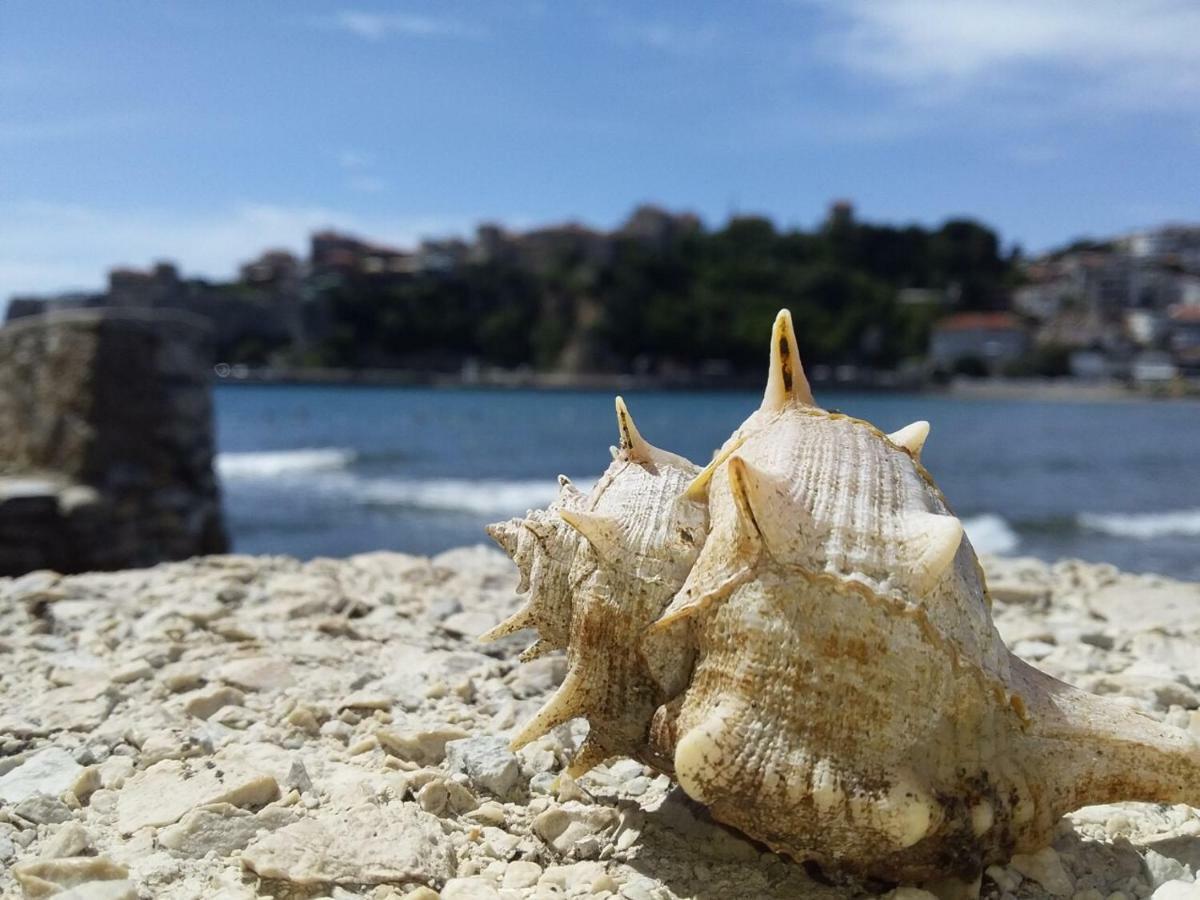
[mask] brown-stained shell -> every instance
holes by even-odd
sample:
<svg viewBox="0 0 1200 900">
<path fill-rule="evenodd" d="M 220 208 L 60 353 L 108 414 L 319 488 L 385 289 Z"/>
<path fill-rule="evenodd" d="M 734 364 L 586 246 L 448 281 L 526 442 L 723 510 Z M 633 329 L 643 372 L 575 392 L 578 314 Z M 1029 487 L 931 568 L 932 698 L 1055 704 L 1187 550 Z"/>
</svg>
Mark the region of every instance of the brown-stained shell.
<svg viewBox="0 0 1200 900">
<path fill-rule="evenodd" d="M 920 421 L 888 436 L 865 422 L 817 408 L 803 372 L 789 314 L 784 310 L 773 328 L 768 386 L 761 406 L 734 433 L 705 469 L 646 444 L 617 398 L 621 450 L 591 494 L 562 497 L 549 510 L 491 528 L 528 577 L 530 606 L 490 635 L 536 624 L 542 642 L 567 649 L 569 672 L 558 692 L 513 741 L 517 746 L 578 715 L 590 721 L 589 737 L 570 770 L 577 775 L 611 755 L 634 756 L 667 772 L 717 819 L 797 859 L 880 879 L 939 885 L 948 877 L 969 883 L 986 865 L 1048 845 L 1058 818 L 1083 805 L 1124 800 L 1200 804 L 1200 746 L 1190 734 L 1055 680 L 1010 654 L 993 625 L 983 572 L 961 526 L 919 457 L 930 426 Z"/>
</svg>

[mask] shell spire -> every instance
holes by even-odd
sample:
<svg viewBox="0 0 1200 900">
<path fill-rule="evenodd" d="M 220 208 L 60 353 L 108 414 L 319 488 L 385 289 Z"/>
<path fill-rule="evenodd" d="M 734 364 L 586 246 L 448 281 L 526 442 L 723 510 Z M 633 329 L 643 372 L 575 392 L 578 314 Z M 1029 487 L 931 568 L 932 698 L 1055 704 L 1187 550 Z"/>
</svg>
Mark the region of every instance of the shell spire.
<svg viewBox="0 0 1200 900">
<path fill-rule="evenodd" d="M 777 411 L 790 404 L 797 403 L 808 406 L 816 405 L 800 359 L 792 318 L 789 310 L 783 308 L 777 315 L 773 326 L 768 381 L 761 407 L 762 411 Z"/>
</svg>

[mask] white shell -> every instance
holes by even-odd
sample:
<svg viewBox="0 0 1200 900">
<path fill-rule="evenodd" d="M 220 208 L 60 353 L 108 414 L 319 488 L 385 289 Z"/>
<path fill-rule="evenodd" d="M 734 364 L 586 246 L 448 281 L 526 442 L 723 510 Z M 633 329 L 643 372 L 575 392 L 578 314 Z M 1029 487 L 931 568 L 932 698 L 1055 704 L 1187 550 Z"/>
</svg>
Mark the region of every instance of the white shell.
<svg viewBox="0 0 1200 900">
<path fill-rule="evenodd" d="M 1057 818 L 1080 805 L 1121 800 L 1200 803 L 1200 748 L 1189 734 L 1055 681 L 1010 654 L 993 626 L 984 578 L 971 545 L 918 456 L 930 429 L 921 421 L 887 436 L 868 423 L 816 408 L 800 365 L 789 314 L 776 318 L 765 399 L 704 470 L 644 443 L 618 398 L 621 451 L 590 496 L 572 496 L 518 524 L 506 523 L 500 541 L 527 574 L 534 600 L 519 622 L 547 621 L 542 640 L 567 649 L 570 672 L 560 690 L 514 740 L 518 746 L 575 715 L 589 719 L 589 738 L 570 771 L 578 774 L 612 754 L 632 755 L 670 774 L 718 819 L 795 858 L 878 878 L 931 883 L 952 876 L 969 883 L 987 865 L 1048 844 Z M 514 528 L 544 531 L 536 550 L 527 553 Z M 555 514 L 575 530 L 568 533 L 546 521 Z"/>
</svg>

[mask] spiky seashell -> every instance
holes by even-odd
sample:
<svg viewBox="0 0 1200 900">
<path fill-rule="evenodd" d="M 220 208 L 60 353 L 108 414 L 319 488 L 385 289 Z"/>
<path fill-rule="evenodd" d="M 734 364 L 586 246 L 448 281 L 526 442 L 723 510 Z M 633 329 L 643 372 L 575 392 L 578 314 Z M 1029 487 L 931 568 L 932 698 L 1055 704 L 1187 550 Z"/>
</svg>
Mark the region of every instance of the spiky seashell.
<svg viewBox="0 0 1200 900">
<path fill-rule="evenodd" d="M 868 423 L 816 407 L 802 369 L 787 311 L 776 318 L 765 399 L 699 474 L 691 463 L 643 444 L 618 399 L 623 449 L 593 492 L 505 525 L 501 542 L 528 574 L 532 603 L 512 621 L 536 624 L 553 646 L 566 645 L 569 667 L 563 687 L 513 741 L 519 745 L 576 715 L 589 719 L 590 735 L 570 770 L 579 773 L 614 753 L 634 756 L 668 773 L 716 818 L 795 858 L 867 876 L 932 885 L 947 877 L 969 882 L 987 865 L 1046 845 L 1060 816 L 1083 805 L 1124 800 L 1200 803 L 1200 745 L 1188 733 L 1054 680 L 1009 653 L 993 624 L 984 576 L 964 531 L 919 458 L 930 426 L 920 421 L 888 436 Z M 526 552 L 518 531 L 549 529 L 555 515 L 567 524 Z"/>
</svg>

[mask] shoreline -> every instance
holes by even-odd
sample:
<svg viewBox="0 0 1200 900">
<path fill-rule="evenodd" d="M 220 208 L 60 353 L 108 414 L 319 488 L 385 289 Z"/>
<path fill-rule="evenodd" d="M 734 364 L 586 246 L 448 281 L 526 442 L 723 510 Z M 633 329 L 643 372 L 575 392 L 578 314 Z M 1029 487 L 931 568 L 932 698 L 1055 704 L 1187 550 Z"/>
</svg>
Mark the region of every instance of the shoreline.
<svg viewBox="0 0 1200 900">
<path fill-rule="evenodd" d="M 552 373 L 493 371 L 470 375 L 417 370 L 365 369 L 243 369 L 219 365 L 211 383 L 216 386 L 231 386 L 429 388 L 448 390 L 517 390 L 559 392 L 668 391 L 679 392 L 702 391 L 754 392 L 760 389 L 761 379 L 757 374 L 731 376 L 725 375 L 654 376 L 614 373 Z M 915 396 L 930 395 L 966 400 L 1017 400 L 1047 402 L 1079 402 L 1200 401 L 1200 382 L 1180 382 L 1159 386 L 1134 387 L 1120 382 L 1098 382 L 1069 379 L 977 379 L 957 378 L 943 385 L 883 378 L 850 381 L 810 381 L 815 393 L 878 393 Z"/>
</svg>

